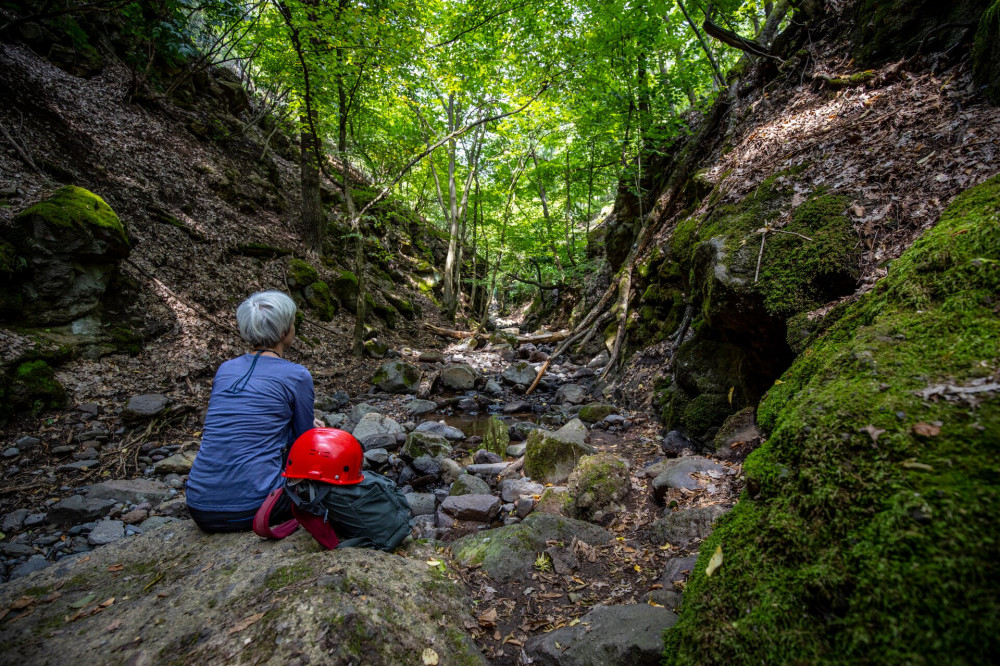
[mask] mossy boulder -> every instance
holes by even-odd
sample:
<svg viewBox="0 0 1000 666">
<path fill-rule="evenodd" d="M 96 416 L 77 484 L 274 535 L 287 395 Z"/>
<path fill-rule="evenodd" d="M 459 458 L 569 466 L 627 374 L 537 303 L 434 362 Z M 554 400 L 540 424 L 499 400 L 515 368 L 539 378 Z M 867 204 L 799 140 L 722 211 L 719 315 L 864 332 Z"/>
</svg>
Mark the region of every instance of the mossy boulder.
<svg viewBox="0 0 1000 666">
<path fill-rule="evenodd" d="M 605 403 L 590 403 L 582 407 L 578 414 L 579 418 L 583 421 L 591 423 L 595 423 L 601 421 L 609 415 L 614 414 L 618 414 L 620 410 L 616 406 Z"/>
<path fill-rule="evenodd" d="M 561 483 L 567 480 L 581 457 L 595 453 L 595 449 L 586 443 L 573 424 L 580 424 L 579 420 L 575 420 L 555 432 L 539 428 L 528 433 L 524 464 L 525 473 L 534 479 L 548 483 Z"/>
<path fill-rule="evenodd" d="M 358 282 L 357 277 L 354 273 L 345 270 L 340 272 L 330 285 L 331 291 L 352 313 L 356 313 L 356 307 L 358 295 Z"/>
<path fill-rule="evenodd" d="M 466 391 L 474 388 L 479 378 L 479 373 L 470 365 L 463 363 L 447 365 L 440 373 L 438 380 L 443 389 L 454 391 Z"/>
<path fill-rule="evenodd" d="M 303 293 L 305 300 L 311 309 L 315 312 L 318 319 L 325 322 L 331 322 L 337 311 L 337 305 L 330 292 L 330 290 L 326 282 L 317 280 L 309 284 L 304 288 Z"/>
<path fill-rule="evenodd" d="M 666 634 L 667 664 L 702 662 L 707 654 L 718 663 L 851 663 L 875 661 L 887 663 L 989 663 L 1000 650 L 998 594 L 1000 467 L 994 444 L 1000 440 L 1000 389 L 996 389 L 1000 346 L 1000 175 L 956 197 L 933 227 L 891 265 L 888 276 L 855 302 L 801 354 L 758 406 L 758 421 L 771 435 L 744 463 L 748 490 L 701 547 L 699 561 L 688 583 L 680 622 Z M 724 564 L 711 578 L 704 574 L 709 558 L 721 546 Z"/>
<path fill-rule="evenodd" d="M 389 348 L 387 344 L 384 342 L 376 338 L 364 342 L 363 347 L 365 354 L 371 358 L 376 359 L 383 359 L 387 353 Z"/>
<path fill-rule="evenodd" d="M 486 422 L 483 431 L 482 449 L 504 456 L 510 442 L 509 429 L 502 419 L 492 414 Z"/>
<path fill-rule="evenodd" d="M 407 319 L 413 319 L 416 315 L 416 309 L 411 301 L 400 296 L 390 293 L 384 293 L 385 297 L 389 304 L 400 314 Z"/>
<path fill-rule="evenodd" d="M 418 367 L 412 364 L 401 361 L 391 361 L 383 364 L 372 378 L 372 383 L 381 390 L 390 393 L 416 393 L 418 388 L 422 373 Z"/>
<path fill-rule="evenodd" d="M 491 490 L 487 482 L 480 478 L 472 475 L 463 473 L 458 476 L 451 486 L 449 493 L 450 496 L 472 495 L 487 495 L 491 494 Z"/>
<path fill-rule="evenodd" d="M 187 519 L 97 549 L 82 558 L 69 558 L 20 580 L 5 584 L 0 594 L 5 609 L 21 598 L 30 602 L 12 614 L 20 621 L 1 625 L 0 640 L 7 654 L 17 654 L 23 663 L 44 663 L 59 655 L 59 661 L 80 662 L 114 649 L 114 659 L 123 662 L 220 663 L 224 662 L 398 664 L 415 663 L 430 645 L 444 664 L 485 664 L 484 658 L 462 627 L 472 621 L 470 600 L 448 571 L 428 567 L 425 562 L 434 552 L 413 543 L 402 555 L 367 549 L 322 550 L 304 529 L 281 541 L 263 542 L 251 533 L 205 534 Z M 68 632 L 66 618 L 76 618 Z"/>
<path fill-rule="evenodd" d="M 452 448 L 447 438 L 430 432 L 420 431 L 414 431 L 409 433 L 401 454 L 412 460 L 424 455 L 435 457 L 441 455 L 448 455 L 452 452 Z"/>
<path fill-rule="evenodd" d="M 45 360 L 37 359 L 18 363 L 11 372 L 0 375 L 0 422 L 4 422 L 17 411 L 24 409 L 36 414 L 46 410 L 64 407 L 68 399 L 66 391 L 55 377 L 53 368 Z"/>
<path fill-rule="evenodd" d="M 506 583 L 516 579 L 528 580 L 533 572 L 533 565 L 539 553 L 545 550 L 549 541 L 559 541 L 569 544 L 574 538 L 591 545 L 603 544 L 612 540 L 612 535 L 604 529 L 586 522 L 549 514 L 538 513 L 530 515 L 521 523 L 491 530 L 483 531 L 456 541 L 453 546 L 454 559 L 464 566 L 480 566 L 494 581 Z"/>
<path fill-rule="evenodd" d="M 631 488 L 631 483 L 627 466 L 623 460 L 607 453 L 582 457 L 569 478 L 568 486 L 571 498 L 567 508 L 568 514 L 572 517 L 597 523 L 605 523 L 622 510 L 621 502 L 628 494 Z"/>
<path fill-rule="evenodd" d="M 8 243 L 22 268 L 13 276 L 11 292 L 16 291 L 23 307 L 17 318 L 25 323 L 42 325 L 67 323 L 92 311 L 97 307 L 117 269 L 118 262 L 128 256 L 130 249 L 128 236 L 117 215 L 101 198 L 85 189 L 73 186 L 66 186 L 18 214 L 9 233 Z"/>
<path fill-rule="evenodd" d="M 287 276 L 288 286 L 292 289 L 301 289 L 310 285 L 319 280 L 319 275 L 316 268 L 304 260 L 293 258 L 289 261 Z"/>
</svg>

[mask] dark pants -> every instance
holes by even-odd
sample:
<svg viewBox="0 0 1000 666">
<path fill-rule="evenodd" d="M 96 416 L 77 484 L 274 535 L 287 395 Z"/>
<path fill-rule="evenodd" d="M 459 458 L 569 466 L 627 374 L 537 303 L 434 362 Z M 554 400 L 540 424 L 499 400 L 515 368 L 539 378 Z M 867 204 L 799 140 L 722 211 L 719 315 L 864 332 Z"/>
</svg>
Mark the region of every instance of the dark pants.
<svg viewBox="0 0 1000 666">
<path fill-rule="evenodd" d="M 188 509 L 191 516 L 201 530 L 210 533 L 217 533 L 249 531 L 253 529 L 253 522 L 257 509 L 235 512 L 201 511 L 189 506 Z M 287 495 L 283 493 L 275 504 L 270 516 L 269 524 L 273 526 L 284 522 L 292 518 L 291 508 L 292 504 Z"/>
</svg>

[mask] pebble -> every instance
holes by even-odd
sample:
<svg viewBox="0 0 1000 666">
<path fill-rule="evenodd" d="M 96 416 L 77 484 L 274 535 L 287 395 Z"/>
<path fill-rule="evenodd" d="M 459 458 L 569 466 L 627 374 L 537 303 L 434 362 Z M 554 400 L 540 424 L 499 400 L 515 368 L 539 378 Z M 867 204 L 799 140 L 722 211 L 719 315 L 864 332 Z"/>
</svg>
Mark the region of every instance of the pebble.
<svg viewBox="0 0 1000 666">
<path fill-rule="evenodd" d="M 23 526 L 27 528 L 39 526 L 45 523 L 46 514 L 42 513 L 29 514 L 24 521 Z"/>
<path fill-rule="evenodd" d="M 436 507 L 436 496 L 432 493 L 408 493 L 405 497 L 410 507 L 412 513 L 416 516 L 434 514 Z"/>
<path fill-rule="evenodd" d="M 19 456 L 21 452 L 17 447 L 10 447 L 3 451 L 3 458 L 13 458 Z"/>
<path fill-rule="evenodd" d="M 121 539 L 125 537 L 124 522 L 117 520 L 109 520 L 105 521 L 99 521 L 95 527 L 91 530 L 87 540 L 91 546 L 99 546 L 108 544 Z"/>
<path fill-rule="evenodd" d="M 0 529 L 5 533 L 7 533 L 19 530 L 23 525 L 25 520 L 29 514 L 28 510 L 21 508 L 13 511 L 4 516 Z"/>
<path fill-rule="evenodd" d="M 35 437 L 29 436 L 23 436 L 16 441 L 16 446 L 22 451 L 27 451 L 40 444 L 41 444 L 41 440 Z"/>
<path fill-rule="evenodd" d="M 58 467 L 58 471 L 86 471 L 99 465 L 99 460 L 95 459 L 87 459 L 65 464 Z"/>
</svg>

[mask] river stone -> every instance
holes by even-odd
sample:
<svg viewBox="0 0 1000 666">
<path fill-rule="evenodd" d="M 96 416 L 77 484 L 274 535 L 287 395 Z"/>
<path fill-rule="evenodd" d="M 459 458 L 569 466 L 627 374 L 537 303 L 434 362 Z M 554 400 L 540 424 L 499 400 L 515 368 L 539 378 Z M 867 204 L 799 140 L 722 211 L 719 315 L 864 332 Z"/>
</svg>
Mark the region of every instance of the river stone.
<svg viewBox="0 0 1000 666">
<path fill-rule="evenodd" d="M 509 365 L 501 374 L 502 379 L 508 383 L 514 385 L 521 384 L 527 386 L 534 382 L 538 372 L 527 362 L 521 361 Z"/>
<path fill-rule="evenodd" d="M 0 644 L 17 644 L 19 663 L 99 663 L 111 659 L 125 663 L 160 663 L 166 654 L 179 663 L 217 663 L 248 659 L 266 644 L 271 664 L 321 663 L 410 664 L 430 645 L 449 663 L 486 664 L 484 659 L 466 632 L 454 630 L 473 621 L 466 591 L 424 564 L 434 551 L 413 543 L 409 558 L 366 548 L 322 550 L 304 529 L 280 541 L 262 541 L 252 533 L 204 534 L 190 521 L 183 521 L 91 551 L 88 559 L 59 562 L 23 581 L 15 581 L 0 588 L 0 607 L 7 608 L 31 587 L 52 589 L 61 584 L 62 596 L 50 603 L 38 605 L 18 622 L 0 624 Z M 52 632 L 51 627 L 66 626 L 64 618 L 78 612 L 72 605 L 93 593 L 95 604 L 114 597 L 115 601 L 95 617 L 78 620 L 72 631 Z M 107 568 L 121 564 L 128 575 L 110 575 Z M 119 627 L 114 634 L 105 629 L 110 625 Z M 165 622 L 150 622 L 160 616 Z"/>
<path fill-rule="evenodd" d="M 453 545 L 454 558 L 464 566 L 479 565 L 495 582 L 506 583 L 516 579 L 526 580 L 531 577 L 538 552 L 545 550 L 547 541 L 561 541 L 568 544 L 575 538 L 593 546 L 612 541 L 612 535 L 601 527 L 585 522 L 547 514 L 533 513 L 517 524 L 480 532 L 456 541 Z"/>
<path fill-rule="evenodd" d="M 181 475 L 189 473 L 196 456 L 195 452 L 185 452 L 172 455 L 153 464 L 155 473 L 162 475 L 173 474 L 177 474 Z"/>
<path fill-rule="evenodd" d="M 436 506 L 436 499 L 434 493 L 409 493 L 404 496 L 407 501 L 414 516 L 427 515 L 434 514 Z"/>
<path fill-rule="evenodd" d="M 467 473 L 486 478 L 493 477 L 505 471 L 511 463 L 501 462 L 499 463 L 485 463 L 468 465 L 466 468 Z"/>
<path fill-rule="evenodd" d="M 131 397 L 128 401 L 121 414 L 122 420 L 128 423 L 137 423 L 151 419 L 165 412 L 170 402 L 167 396 L 160 394 L 145 394 Z"/>
<path fill-rule="evenodd" d="M 110 520 L 106 521 L 99 521 L 96 526 L 92 529 L 87 539 L 88 544 L 92 546 L 102 546 L 124 538 L 125 534 L 124 522 L 117 520 Z"/>
<path fill-rule="evenodd" d="M 759 442 L 763 438 L 763 433 L 756 423 L 754 406 L 749 406 L 728 417 L 723 424 L 714 438 L 715 457 L 727 460 L 740 459 L 745 457 L 752 448 L 752 444 Z M 738 446 L 738 450 L 732 447 Z"/>
<path fill-rule="evenodd" d="M 438 476 L 441 471 L 441 466 L 438 460 L 428 455 L 422 455 L 413 460 L 411 466 L 422 475 L 427 476 Z"/>
<path fill-rule="evenodd" d="M 601 421 L 610 414 L 615 414 L 620 411 L 616 406 L 603 403 L 590 403 L 581 408 L 578 415 L 581 420 L 592 423 L 596 423 Z"/>
<path fill-rule="evenodd" d="M 411 459 L 415 459 L 422 455 L 428 455 L 432 456 L 443 455 L 448 455 L 453 451 L 447 439 L 441 436 L 430 432 L 422 431 L 418 429 L 409 434 L 401 453 Z"/>
<path fill-rule="evenodd" d="M 566 508 L 567 513 L 573 517 L 594 522 L 603 523 L 608 516 L 622 511 L 621 503 L 631 490 L 631 482 L 626 462 L 608 453 L 602 453 L 581 458 L 569 478 L 568 484 L 571 500 Z"/>
<path fill-rule="evenodd" d="M 353 430 L 354 437 L 363 442 L 367 438 L 374 435 L 394 435 L 403 432 L 403 428 L 394 420 L 377 412 L 369 412 L 362 417 Z"/>
<path fill-rule="evenodd" d="M 389 459 L 389 454 L 386 448 L 372 448 L 374 449 L 369 449 L 364 452 L 364 459 L 371 465 L 377 467 L 386 463 Z"/>
<path fill-rule="evenodd" d="M 453 483 L 458 477 L 464 473 L 464 470 L 458 462 L 446 457 L 440 457 L 439 461 L 441 468 L 441 474 L 440 472 L 441 481 L 446 484 Z"/>
<path fill-rule="evenodd" d="M 431 421 L 426 421 L 417 426 L 416 430 L 417 432 L 433 434 L 453 441 L 457 441 L 465 439 L 465 433 L 459 429 L 439 422 Z"/>
<path fill-rule="evenodd" d="M 48 567 L 51 563 L 45 559 L 44 555 L 37 554 L 32 556 L 26 561 L 16 566 L 11 570 L 10 577 L 11 581 L 25 577 L 32 573 L 42 570 Z"/>
<path fill-rule="evenodd" d="M 513 414 L 527 412 L 531 412 L 531 404 L 525 401 L 513 401 L 505 404 L 502 409 L 504 414 Z"/>
<path fill-rule="evenodd" d="M 347 415 L 340 413 L 324 413 L 321 419 L 326 427 L 338 429 L 342 429 L 347 420 Z"/>
<path fill-rule="evenodd" d="M 470 365 L 462 363 L 448 366 L 442 370 L 439 376 L 440 385 L 445 389 L 455 391 L 463 391 L 473 389 L 478 378 L 478 374 Z"/>
<path fill-rule="evenodd" d="M 410 415 L 416 416 L 432 412 L 437 410 L 438 406 L 436 402 L 428 400 L 414 399 L 404 406 L 404 411 Z"/>
<path fill-rule="evenodd" d="M 638 666 L 657 666 L 662 659 L 664 630 L 676 623 L 678 616 L 667 609 L 644 604 L 620 606 L 598 606 L 581 618 L 579 623 L 532 637 L 525 645 L 525 652 L 534 664 L 541 666 L 602 666 L 608 664 L 626 664 Z"/>
<path fill-rule="evenodd" d="M 586 401 L 588 397 L 588 392 L 584 387 L 577 384 L 567 384 L 560 387 L 556 392 L 554 399 L 555 404 L 562 404 L 567 403 L 577 405 Z"/>
<path fill-rule="evenodd" d="M 425 363 L 443 363 L 445 359 L 444 355 L 438 351 L 424 351 L 418 357 L 418 362 Z"/>
<path fill-rule="evenodd" d="M 695 444 L 685 436 L 680 431 L 672 430 L 661 440 L 661 447 L 665 455 L 671 457 L 675 457 L 693 454 L 695 448 Z"/>
<path fill-rule="evenodd" d="M 587 367 L 595 370 L 606 366 L 610 359 L 608 352 L 606 350 L 602 350 L 598 355 L 593 358 L 587 363 Z"/>
<path fill-rule="evenodd" d="M 715 520 L 728 511 L 730 507 L 719 505 L 711 505 L 674 512 L 669 511 L 652 525 L 650 529 L 650 540 L 657 545 L 669 544 L 675 546 L 685 547 L 693 540 L 707 538 L 710 534 Z"/>
<path fill-rule="evenodd" d="M 481 522 L 489 522 L 498 514 L 500 506 L 500 499 L 490 494 L 487 489 L 487 493 L 478 494 L 452 495 L 445 499 L 441 505 L 442 511 L 460 520 L 467 520 Z"/>
<path fill-rule="evenodd" d="M 41 444 L 41 440 L 35 437 L 29 436 L 24 436 L 15 441 L 16 447 L 23 452 L 28 451 Z"/>
<path fill-rule="evenodd" d="M 664 461 L 664 470 L 654 478 L 651 485 L 656 497 L 661 500 L 669 488 L 684 488 L 692 490 L 702 487 L 703 483 L 693 478 L 692 474 L 712 471 L 723 474 L 727 472 L 727 468 L 703 457 L 697 456 L 688 456 Z"/>
<path fill-rule="evenodd" d="M 525 442 L 520 442 L 520 443 L 508 445 L 506 449 L 506 455 L 517 458 L 523 456 L 526 450 L 526 446 L 527 446 Z"/>
<path fill-rule="evenodd" d="M 675 581 L 685 581 L 697 563 L 698 555 L 692 555 L 685 557 L 678 557 L 670 559 L 665 566 L 659 582 L 667 588 L 672 588 Z"/>
<path fill-rule="evenodd" d="M 100 498 L 85 498 L 81 495 L 75 495 L 55 503 L 49 510 L 46 516 L 46 520 L 49 524 L 64 526 L 86 522 L 100 518 L 107 514 L 116 503 L 114 499 Z"/>
<path fill-rule="evenodd" d="M 131 480 L 110 480 L 92 485 L 87 494 L 89 498 L 108 499 L 125 504 L 136 505 L 145 502 L 155 505 L 167 498 L 170 489 L 163 481 L 148 479 L 135 479 Z"/>
<path fill-rule="evenodd" d="M 522 441 L 526 440 L 530 432 L 540 427 L 538 424 L 526 421 L 518 421 L 511 424 L 508 428 L 508 433 L 510 440 L 517 441 Z"/>
<path fill-rule="evenodd" d="M 452 484 L 450 494 L 452 496 L 471 495 L 487 495 L 492 492 L 486 481 L 476 476 L 468 474 L 461 474 Z"/>
<path fill-rule="evenodd" d="M 594 449 L 582 441 L 583 438 L 576 427 L 569 428 L 573 422 L 558 431 L 554 432 L 542 429 L 533 430 L 528 436 L 524 462 L 524 471 L 529 477 L 548 483 L 562 483 L 568 479 L 578 460 L 584 456 L 595 453 Z"/>
<path fill-rule="evenodd" d="M 503 394 L 503 390 L 499 383 L 492 379 L 487 380 L 483 389 L 484 393 L 492 397 L 499 397 Z"/>
<path fill-rule="evenodd" d="M 506 502 L 515 502 L 523 496 L 527 496 L 540 495 L 545 489 L 543 485 L 532 481 L 527 478 L 519 478 L 517 479 L 506 479 L 502 481 L 500 486 L 501 494 L 501 498 Z"/>
<path fill-rule="evenodd" d="M 0 530 L 5 533 L 8 533 L 19 530 L 23 525 L 25 520 L 29 514 L 28 510 L 23 508 L 12 511 L 4 516 Z"/>
<path fill-rule="evenodd" d="M 378 408 L 366 402 L 361 402 L 351 408 L 351 420 L 358 424 L 367 413 L 377 412 Z"/>
<path fill-rule="evenodd" d="M 382 365 L 371 380 L 380 390 L 390 393 L 416 393 L 419 387 L 421 372 L 417 366 L 401 361 L 392 361 Z"/>
</svg>

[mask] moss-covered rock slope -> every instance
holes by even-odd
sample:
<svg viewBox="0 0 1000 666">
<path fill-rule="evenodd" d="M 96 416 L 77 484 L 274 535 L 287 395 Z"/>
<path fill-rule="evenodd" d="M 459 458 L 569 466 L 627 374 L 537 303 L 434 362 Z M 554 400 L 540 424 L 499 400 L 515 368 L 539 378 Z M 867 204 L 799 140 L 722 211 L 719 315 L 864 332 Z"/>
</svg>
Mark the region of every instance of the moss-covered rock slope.
<svg viewBox="0 0 1000 666">
<path fill-rule="evenodd" d="M 749 489 L 701 548 L 701 556 L 686 590 L 681 621 L 666 634 L 666 663 L 988 663 L 1000 650 L 1000 540 L 998 536 L 1000 481 L 1000 175 L 958 196 L 934 226 L 897 261 L 877 287 L 846 309 L 839 321 L 806 348 L 760 403 L 757 419 L 771 436 L 745 463 Z M 709 558 L 721 546 L 725 563 L 712 577 L 704 575 Z"/>
</svg>

